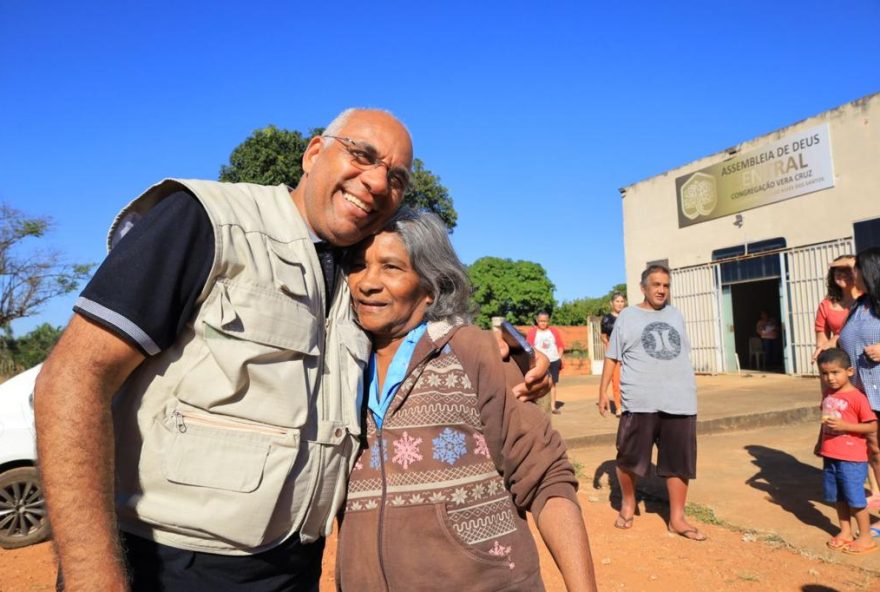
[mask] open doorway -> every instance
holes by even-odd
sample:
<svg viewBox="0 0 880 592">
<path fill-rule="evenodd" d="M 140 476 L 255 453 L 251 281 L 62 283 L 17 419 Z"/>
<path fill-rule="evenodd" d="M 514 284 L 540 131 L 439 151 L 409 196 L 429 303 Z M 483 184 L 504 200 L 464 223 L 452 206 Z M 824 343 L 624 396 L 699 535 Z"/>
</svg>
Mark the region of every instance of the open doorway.
<svg viewBox="0 0 880 592">
<path fill-rule="evenodd" d="M 734 284 L 730 286 L 731 293 L 735 347 L 741 368 L 774 372 L 784 372 L 783 344 L 779 295 L 779 278 L 775 278 Z M 769 329 L 771 324 L 775 323 L 775 332 L 768 331 L 763 334 L 767 339 L 762 340 L 757 330 L 763 311 L 771 321 L 764 326 Z"/>
</svg>

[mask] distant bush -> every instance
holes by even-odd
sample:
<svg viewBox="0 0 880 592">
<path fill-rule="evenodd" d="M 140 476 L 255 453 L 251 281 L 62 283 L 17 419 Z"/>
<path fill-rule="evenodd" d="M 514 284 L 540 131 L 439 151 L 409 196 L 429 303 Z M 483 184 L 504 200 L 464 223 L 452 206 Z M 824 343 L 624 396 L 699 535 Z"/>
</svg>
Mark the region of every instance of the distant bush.
<svg viewBox="0 0 880 592">
<path fill-rule="evenodd" d="M 53 326 L 47 323 L 40 325 L 30 332 L 19 338 L 15 338 L 9 332 L 0 341 L 0 374 L 10 376 L 30 368 L 44 361 L 62 333 L 62 328 Z"/>
</svg>

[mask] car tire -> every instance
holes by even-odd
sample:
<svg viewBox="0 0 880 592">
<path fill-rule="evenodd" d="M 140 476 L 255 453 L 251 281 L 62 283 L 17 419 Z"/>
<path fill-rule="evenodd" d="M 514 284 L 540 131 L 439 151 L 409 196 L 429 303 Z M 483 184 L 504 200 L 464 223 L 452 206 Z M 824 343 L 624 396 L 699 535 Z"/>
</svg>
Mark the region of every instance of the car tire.
<svg viewBox="0 0 880 592">
<path fill-rule="evenodd" d="M 6 471 L 0 474 L 0 547 L 10 549 L 22 547 L 40 542 L 48 538 L 50 531 L 46 513 L 45 504 L 36 468 L 32 467 L 18 467 Z"/>
</svg>

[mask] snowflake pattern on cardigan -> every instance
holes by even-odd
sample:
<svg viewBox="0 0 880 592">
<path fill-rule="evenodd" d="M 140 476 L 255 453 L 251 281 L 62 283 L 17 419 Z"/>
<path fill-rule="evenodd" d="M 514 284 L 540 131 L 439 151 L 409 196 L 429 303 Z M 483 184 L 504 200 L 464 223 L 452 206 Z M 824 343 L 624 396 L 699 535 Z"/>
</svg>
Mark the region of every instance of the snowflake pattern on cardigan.
<svg viewBox="0 0 880 592">
<path fill-rule="evenodd" d="M 401 438 L 393 441 L 395 453 L 391 461 L 401 465 L 404 470 L 408 469 L 410 464 L 423 459 L 419 449 L 422 442 L 422 438 L 411 438 L 405 430 Z"/>
<path fill-rule="evenodd" d="M 433 458 L 447 463 L 453 466 L 459 458 L 467 452 L 465 445 L 465 434 L 461 432 L 447 427 L 442 431 L 438 437 L 433 439 L 432 442 L 434 447 Z"/>
</svg>

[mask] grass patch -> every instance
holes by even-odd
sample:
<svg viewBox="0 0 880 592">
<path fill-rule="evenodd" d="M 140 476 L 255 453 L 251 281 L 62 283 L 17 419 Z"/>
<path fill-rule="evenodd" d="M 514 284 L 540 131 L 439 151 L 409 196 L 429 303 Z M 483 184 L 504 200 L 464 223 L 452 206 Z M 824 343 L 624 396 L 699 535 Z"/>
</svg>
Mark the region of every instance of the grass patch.
<svg viewBox="0 0 880 592">
<path fill-rule="evenodd" d="M 725 522 L 719 519 L 715 514 L 712 508 L 693 503 L 687 503 L 685 509 L 685 514 L 703 523 L 718 526 L 726 526 Z"/>
<path fill-rule="evenodd" d="M 585 477 L 584 468 L 584 464 L 581 462 L 570 457 L 569 460 L 573 466 L 576 478 L 580 480 Z"/>
<path fill-rule="evenodd" d="M 756 574 L 752 572 L 738 572 L 737 575 L 738 578 L 745 581 L 756 582 L 760 581 L 760 577 Z"/>
</svg>

